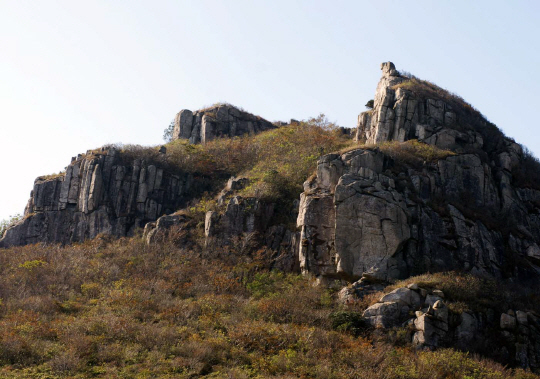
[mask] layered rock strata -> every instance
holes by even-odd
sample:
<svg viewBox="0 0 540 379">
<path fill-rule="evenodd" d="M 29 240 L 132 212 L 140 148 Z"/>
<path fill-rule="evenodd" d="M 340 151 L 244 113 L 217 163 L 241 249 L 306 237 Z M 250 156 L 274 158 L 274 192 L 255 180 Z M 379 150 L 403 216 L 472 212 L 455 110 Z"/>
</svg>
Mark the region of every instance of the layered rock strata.
<svg viewBox="0 0 540 379">
<path fill-rule="evenodd" d="M 143 159 L 136 159 L 129 163 L 118 150 L 110 148 L 97 152 L 89 152 L 85 155 L 74 158 L 64 174 L 51 179 L 41 178 L 36 179 L 23 219 L 7 230 L 0 242 L 0 247 L 29 244 L 38 242 L 55 243 L 69 243 L 92 238 L 102 233 L 118 236 L 130 235 L 136 228 L 140 227 L 164 214 L 173 212 L 190 198 L 196 185 L 191 174 L 178 172 L 173 173 L 163 168 L 157 163 L 147 162 Z"/>
<path fill-rule="evenodd" d="M 271 129 L 276 128 L 275 125 L 260 117 L 246 112 L 227 104 L 221 104 L 206 109 L 193 112 L 186 109 L 182 110 L 176 115 L 172 140 L 181 139 L 189 140 L 190 143 L 204 143 L 218 137 L 228 137 L 241 136 L 245 134 L 252 134 Z"/>
</svg>

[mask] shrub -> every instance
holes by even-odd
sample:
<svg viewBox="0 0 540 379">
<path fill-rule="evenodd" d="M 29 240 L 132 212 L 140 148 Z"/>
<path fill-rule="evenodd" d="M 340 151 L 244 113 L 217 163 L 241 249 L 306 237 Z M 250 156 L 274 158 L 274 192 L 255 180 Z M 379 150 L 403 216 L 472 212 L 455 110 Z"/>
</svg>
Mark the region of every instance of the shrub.
<svg viewBox="0 0 540 379">
<path fill-rule="evenodd" d="M 450 350 L 416 352 L 406 346 L 397 347 L 381 339 L 373 340 L 359 336 L 363 327 L 360 313 L 341 309 L 325 288 L 314 286 L 310 277 L 267 270 L 254 258 L 238 257 L 234 265 L 219 257 L 205 258 L 201 251 L 182 248 L 167 240 L 149 247 L 137 237 L 109 241 L 95 240 L 64 247 L 35 245 L 0 250 L 0 296 L 3 300 L 0 310 L 0 377 L 5 378 L 89 377 L 104 378 L 137 377 L 220 377 L 241 374 L 248 377 L 363 378 L 445 378 L 457 373 L 460 378 L 467 376 L 518 378 L 538 378 L 533 374 L 505 369 L 495 363 Z M 462 281 L 447 273 L 412 278 L 426 287 L 433 286 L 443 289 L 449 298 L 460 296 L 468 301 L 486 288 L 478 278 Z M 402 342 L 404 331 L 398 328 L 393 332 L 396 345 Z"/>
<path fill-rule="evenodd" d="M 348 332 L 357 337 L 366 326 L 365 320 L 363 319 L 362 314 L 358 312 L 342 311 L 338 311 L 330 314 L 330 318 L 332 323 L 332 329 L 343 332 Z"/>
<path fill-rule="evenodd" d="M 518 167 L 513 168 L 512 172 L 513 176 L 514 184 L 519 187 L 524 188 L 530 188 L 540 190 L 540 160 L 527 148 L 523 146 L 523 154 L 522 159 Z"/>
</svg>

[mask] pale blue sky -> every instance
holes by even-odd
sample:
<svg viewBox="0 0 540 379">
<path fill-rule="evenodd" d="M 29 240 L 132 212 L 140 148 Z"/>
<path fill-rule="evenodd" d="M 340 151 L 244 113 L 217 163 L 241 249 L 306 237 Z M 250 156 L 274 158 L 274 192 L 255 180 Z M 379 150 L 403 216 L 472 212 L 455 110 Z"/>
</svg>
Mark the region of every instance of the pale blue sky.
<svg viewBox="0 0 540 379">
<path fill-rule="evenodd" d="M 379 63 L 390 60 L 399 68 L 434 82 L 462 96 L 512 137 L 540 155 L 540 138 L 537 132 L 537 112 L 540 102 L 539 80 L 540 54 L 540 1 L 258 1 L 254 0 L 132 1 L 42 1 L 0 0 L 0 15 L 0 220 L 23 210 L 36 176 L 61 171 L 73 155 L 109 143 L 119 142 L 152 145 L 161 143 L 162 131 L 181 108 L 196 109 L 220 101 L 233 103 L 270 120 L 304 119 L 322 112 L 343 126 L 353 127 L 367 100 L 372 98 L 380 75 Z"/>
</svg>

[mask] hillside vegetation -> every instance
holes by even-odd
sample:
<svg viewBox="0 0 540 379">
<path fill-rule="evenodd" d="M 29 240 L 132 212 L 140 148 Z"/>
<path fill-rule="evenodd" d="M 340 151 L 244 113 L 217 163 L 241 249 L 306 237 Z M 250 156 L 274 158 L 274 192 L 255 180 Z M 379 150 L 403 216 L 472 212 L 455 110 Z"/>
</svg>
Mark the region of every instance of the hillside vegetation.
<svg viewBox="0 0 540 379">
<path fill-rule="evenodd" d="M 512 371 L 490 361 L 452 350 L 416 351 L 401 340 L 399 330 L 387 337 L 374 337 L 363 327 L 359 315 L 363 305 L 345 307 L 338 305 L 331 290 L 313 286 L 310 277 L 268 271 L 268 257 L 261 252 L 250 257 L 236 255 L 234 246 L 207 256 L 201 248 L 187 250 L 176 246 L 179 234 L 160 244 L 147 247 L 139 237 L 112 241 L 102 238 L 68 247 L 38 245 L 0 250 L 0 377 L 5 378 L 248 378 L 517 378 L 537 378 L 533 374 L 518 370 Z"/>
</svg>

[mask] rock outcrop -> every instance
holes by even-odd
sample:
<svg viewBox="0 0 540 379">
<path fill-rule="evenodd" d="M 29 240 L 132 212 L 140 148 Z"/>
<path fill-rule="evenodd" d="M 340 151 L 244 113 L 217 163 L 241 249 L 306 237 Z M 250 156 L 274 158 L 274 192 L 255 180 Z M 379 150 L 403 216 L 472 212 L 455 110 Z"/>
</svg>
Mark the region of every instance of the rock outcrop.
<svg viewBox="0 0 540 379">
<path fill-rule="evenodd" d="M 298 239 L 299 233 L 291 230 L 282 224 L 274 222 L 273 218 L 276 204 L 254 197 L 244 197 L 236 195 L 236 191 L 242 189 L 249 181 L 245 178 L 236 178 L 232 177 L 218 197 L 218 204 L 222 206 L 220 210 L 207 212 L 205 219 L 205 245 L 209 249 L 241 242 L 241 249 L 258 246 L 272 252 L 274 264 L 274 268 L 286 271 L 298 271 Z"/>
<path fill-rule="evenodd" d="M 443 291 L 424 289 L 415 283 L 398 288 L 382 296 L 379 301 L 366 309 L 362 314 L 368 326 L 378 329 L 388 329 L 396 327 L 406 328 L 408 341 L 418 348 L 452 347 L 468 351 L 484 352 L 505 364 L 535 369 L 540 368 L 540 317 L 534 312 L 508 310 L 504 313 L 497 313 L 496 309 L 490 308 L 480 311 L 469 310 L 456 312 L 448 308 Z"/>
<path fill-rule="evenodd" d="M 228 104 L 219 104 L 208 108 L 193 112 L 186 109 L 182 110 L 176 115 L 172 140 L 181 139 L 189 140 L 190 143 L 204 143 L 218 137 L 228 137 L 241 136 L 245 134 L 252 134 L 271 129 L 276 128 L 276 126 L 268 121 L 260 117 L 246 112 Z"/>
<path fill-rule="evenodd" d="M 342 154 L 329 154 L 319 159 L 316 177 L 305 183 L 297 224 L 301 228 L 300 263 L 303 270 L 319 276 L 338 277 L 354 280 L 366 274 L 384 281 L 430 271 L 444 271 L 458 269 L 500 277 L 539 274 L 538 259 L 540 248 L 540 190 L 533 188 L 520 188 L 515 179 L 524 155 L 521 147 L 503 135 L 473 110 L 456 106 L 459 101 L 447 95 L 431 98 L 425 96 L 437 95 L 436 91 L 415 92 L 415 86 L 395 87 L 409 80 L 397 72 L 393 64 L 382 64 L 383 76 L 378 86 L 373 110 L 359 115 L 358 140 L 367 141 L 371 147 L 354 149 Z M 418 139 L 433 147 L 428 148 L 434 157 L 424 155 L 412 162 L 404 152 L 408 145 L 397 142 Z M 395 142 L 381 150 L 374 143 Z"/>
<path fill-rule="evenodd" d="M 144 227 L 147 222 L 155 220 L 160 216 L 175 211 L 196 193 L 197 184 L 191 174 L 178 172 L 173 173 L 161 167 L 158 162 L 148 162 L 143 159 L 135 159 L 131 161 L 116 149 L 110 148 L 95 152 L 90 151 L 73 159 L 63 175 L 51 179 L 43 178 L 36 179 L 23 219 L 8 229 L 0 242 L 0 247 L 4 247 L 42 242 L 51 243 L 70 243 L 92 238 L 102 233 L 118 236 L 130 235 L 135 229 Z"/>
</svg>

